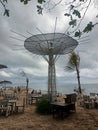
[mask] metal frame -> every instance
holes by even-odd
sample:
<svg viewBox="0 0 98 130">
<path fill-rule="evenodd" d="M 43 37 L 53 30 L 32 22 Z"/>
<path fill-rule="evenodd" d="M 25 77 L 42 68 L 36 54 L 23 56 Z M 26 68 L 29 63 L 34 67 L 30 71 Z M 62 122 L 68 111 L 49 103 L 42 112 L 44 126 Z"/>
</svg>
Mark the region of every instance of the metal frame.
<svg viewBox="0 0 98 130">
<path fill-rule="evenodd" d="M 42 34 L 34 35 L 26 39 L 24 43 L 24 47 L 29 51 L 34 54 L 41 55 L 42 55 L 43 58 L 47 61 L 49 66 L 48 69 L 48 94 L 51 101 L 55 101 L 56 97 L 56 91 L 57 93 L 56 86 L 56 77 L 55 64 L 56 60 L 59 55 L 63 55 L 69 53 L 75 49 L 78 44 L 78 42 L 76 40 L 69 36 L 63 33 L 48 33 L 46 34 Z"/>
</svg>

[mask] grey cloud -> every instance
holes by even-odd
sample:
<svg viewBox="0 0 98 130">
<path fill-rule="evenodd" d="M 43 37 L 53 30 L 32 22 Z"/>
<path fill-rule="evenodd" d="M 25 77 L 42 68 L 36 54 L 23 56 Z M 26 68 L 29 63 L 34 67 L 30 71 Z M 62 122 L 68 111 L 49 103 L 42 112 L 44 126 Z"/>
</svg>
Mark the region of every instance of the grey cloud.
<svg viewBox="0 0 98 130">
<path fill-rule="evenodd" d="M 25 78 L 20 75 L 20 70 L 26 71 L 27 74 L 30 80 L 31 85 L 32 84 L 34 83 L 36 87 L 39 83 L 46 84 L 47 84 L 48 78 L 47 80 L 48 74 L 48 65 L 46 61 L 41 57 L 40 56 L 36 56 L 28 52 L 24 47 L 24 42 L 25 38 L 14 33 L 10 31 L 11 29 L 26 36 L 26 37 L 30 37 L 31 35 L 30 34 L 25 31 L 27 31 L 33 34 L 35 34 L 42 33 L 35 28 L 38 27 L 42 32 L 43 33 L 54 32 L 55 22 L 56 16 L 57 18 L 56 32 L 64 32 L 67 27 L 68 20 L 64 15 L 64 8 L 59 6 L 60 7 L 56 7 L 54 11 L 48 12 L 44 11 L 43 16 L 38 15 L 36 11 L 36 6 L 35 4 L 31 2 L 26 6 L 21 3 L 17 1 L 10 0 L 9 3 L 8 7 L 10 8 L 10 17 L 8 18 L 1 16 L 0 23 L 0 62 L 4 64 L 8 65 L 8 68 L 3 70 L 4 72 L 9 74 L 13 76 L 9 77 L 4 77 L 0 76 L 1 79 L 6 79 L 13 80 L 13 82 L 25 83 Z M 96 26 L 95 28 L 90 34 L 86 34 L 90 36 L 84 40 L 88 39 L 90 40 L 86 43 L 87 42 L 80 43 L 80 45 L 75 49 L 79 52 L 81 61 L 80 66 L 81 82 L 87 81 L 85 80 L 92 81 L 96 81 L 96 79 L 98 75 L 96 75 L 96 71 L 98 67 L 98 52 L 97 54 L 98 47 L 97 43 L 98 39 L 98 30 Z M 57 60 L 56 65 L 57 84 L 64 84 L 67 82 L 77 82 L 76 75 L 75 71 L 70 73 L 63 69 L 67 64 L 68 59 L 68 55 L 64 55 L 66 56 L 62 56 Z M 10 36 L 24 40 L 22 42 L 14 39 L 11 39 Z M 83 25 L 80 27 L 84 27 L 84 23 L 89 21 L 89 17 L 88 17 L 83 21 Z M 85 77 L 84 71 L 85 71 L 88 70 L 88 75 L 92 75 L 92 77 L 86 76 Z M 14 49 L 19 49 L 17 50 Z"/>
</svg>

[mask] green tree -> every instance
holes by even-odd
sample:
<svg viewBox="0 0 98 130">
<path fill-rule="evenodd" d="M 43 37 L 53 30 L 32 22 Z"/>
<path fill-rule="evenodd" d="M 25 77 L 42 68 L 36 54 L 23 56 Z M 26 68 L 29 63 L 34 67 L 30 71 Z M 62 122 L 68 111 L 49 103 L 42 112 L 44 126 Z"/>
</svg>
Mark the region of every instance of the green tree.
<svg viewBox="0 0 98 130">
<path fill-rule="evenodd" d="M 0 2 L 4 9 L 4 14 L 2 15 L 7 16 L 9 17 L 10 15 L 10 10 L 7 8 L 8 0 L 0 0 Z M 38 14 L 42 14 L 42 11 L 43 9 L 41 5 L 46 2 L 44 1 L 46 0 L 36 0 L 37 2 L 37 6 L 36 4 Z M 29 2 L 30 1 L 32 0 L 18 0 L 21 2 L 25 5 L 27 5 Z"/>
<path fill-rule="evenodd" d="M 76 70 L 78 83 L 78 90 L 81 95 L 81 90 L 80 77 L 79 68 L 80 62 L 80 58 L 79 54 L 78 54 L 74 52 L 73 52 L 69 54 L 69 58 L 66 68 L 68 71 L 71 70 L 73 71 Z"/>
<path fill-rule="evenodd" d="M 55 8 L 56 8 L 61 5 L 61 9 L 62 8 L 62 4 L 64 5 L 66 12 L 65 11 L 64 16 L 69 17 L 69 26 L 66 32 L 68 33 L 66 34 L 72 35 L 70 34 L 74 34 L 74 37 L 78 37 L 79 38 L 84 34 L 90 32 L 98 23 L 98 22 L 93 23 L 93 21 L 87 21 L 89 22 L 84 24 L 86 25 L 80 29 L 82 27 L 80 27 L 82 23 L 82 22 L 86 15 L 88 10 L 89 10 L 90 6 L 96 6 L 97 2 L 96 1 L 98 0 L 70 0 L 70 2 L 67 0 L 58 0 L 58 2 L 54 0 L 34 0 L 37 1 L 37 5 L 36 6 L 38 14 L 42 14 L 44 9 L 49 11 L 54 9 Z M 1 5 L 4 7 L 4 15 L 9 17 L 10 15 L 9 9 L 7 9 L 8 0 L 0 0 Z M 34 1 L 32 0 L 18 0 L 21 2 L 25 5 L 27 5 L 30 1 Z M 98 14 L 96 14 L 96 18 L 98 18 Z M 71 28 L 71 31 L 69 31 L 69 28 Z"/>
</svg>

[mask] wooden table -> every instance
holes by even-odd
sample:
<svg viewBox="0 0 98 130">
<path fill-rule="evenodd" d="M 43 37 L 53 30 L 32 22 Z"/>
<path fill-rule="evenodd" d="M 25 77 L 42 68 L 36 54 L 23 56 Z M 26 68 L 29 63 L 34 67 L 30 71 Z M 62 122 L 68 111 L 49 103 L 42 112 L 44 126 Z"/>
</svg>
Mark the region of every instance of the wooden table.
<svg viewBox="0 0 98 130">
<path fill-rule="evenodd" d="M 35 103 L 37 103 L 40 98 L 42 98 L 42 95 L 31 95 L 31 105 L 35 99 Z"/>
<path fill-rule="evenodd" d="M 74 110 L 75 112 L 75 103 L 71 103 L 67 104 L 59 102 L 53 102 L 55 103 L 51 103 L 52 109 L 51 107 L 52 110 L 53 118 L 56 117 L 58 117 L 62 119 L 66 116 L 68 116 L 71 110 Z"/>
</svg>

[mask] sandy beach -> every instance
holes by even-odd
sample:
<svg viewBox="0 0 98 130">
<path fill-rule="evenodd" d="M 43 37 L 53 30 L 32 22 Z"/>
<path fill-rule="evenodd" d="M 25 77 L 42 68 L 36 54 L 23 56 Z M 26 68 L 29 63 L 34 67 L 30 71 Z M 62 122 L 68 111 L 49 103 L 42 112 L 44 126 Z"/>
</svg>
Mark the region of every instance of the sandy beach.
<svg viewBox="0 0 98 130">
<path fill-rule="evenodd" d="M 30 105 L 26 105 L 24 113 L 13 114 L 8 116 L 9 117 L 1 116 L 0 117 L 0 130 L 98 130 L 98 109 L 87 109 L 76 105 L 76 112 L 71 114 L 67 117 L 62 120 L 61 119 L 53 118 L 52 115 L 41 115 L 36 113 L 35 111 L 36 105 L 34 104 Z M 19 94 L 23 94 L 23 92 Z"/>
</svg>

